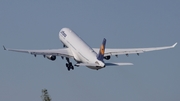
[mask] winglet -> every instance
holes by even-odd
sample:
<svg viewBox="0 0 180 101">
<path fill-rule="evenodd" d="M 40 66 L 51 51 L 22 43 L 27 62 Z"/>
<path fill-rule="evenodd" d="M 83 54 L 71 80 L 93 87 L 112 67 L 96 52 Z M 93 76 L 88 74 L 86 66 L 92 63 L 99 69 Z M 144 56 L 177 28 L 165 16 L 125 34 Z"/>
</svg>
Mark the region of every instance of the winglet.
<svg viewBox="0 0 180 101">
<path fill-rule="evenodd" d="M 177 41 L 173 46 L 172 44 L 173 49 L 177 44 Z"/>
<path fill-rule="evenodd" d="M 5 46 L 3 45 L 4 50 L 6 50 Z"/>
</svg>

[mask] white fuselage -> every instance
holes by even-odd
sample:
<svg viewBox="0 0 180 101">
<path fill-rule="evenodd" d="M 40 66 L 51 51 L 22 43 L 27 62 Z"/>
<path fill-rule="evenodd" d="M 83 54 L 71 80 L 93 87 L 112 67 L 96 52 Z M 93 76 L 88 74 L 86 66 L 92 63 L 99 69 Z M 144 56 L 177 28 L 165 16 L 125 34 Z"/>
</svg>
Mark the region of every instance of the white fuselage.
<svg viewBox="0 0 180 101">
<path fill-rule="evenodd" d="M 92 67 L 93 66 L 89 67 L 88 65 L 89 68 L 94 69 L 99 69 L 104 67 L 106 65 L 103 62 L 98 60 L 97 57 L 97 53 L 89 46 L 79 37 L 71 30 L 68 28 L 65 28 L 61 29 L 59 33 L 59 37 L 63 44 L 67 46 L 71 51 L 73 54 L 75 60 L 80 63 L 84 63 L 95 64 L 95 63 L 99 65 L 100 66 Z"/>
</svg>

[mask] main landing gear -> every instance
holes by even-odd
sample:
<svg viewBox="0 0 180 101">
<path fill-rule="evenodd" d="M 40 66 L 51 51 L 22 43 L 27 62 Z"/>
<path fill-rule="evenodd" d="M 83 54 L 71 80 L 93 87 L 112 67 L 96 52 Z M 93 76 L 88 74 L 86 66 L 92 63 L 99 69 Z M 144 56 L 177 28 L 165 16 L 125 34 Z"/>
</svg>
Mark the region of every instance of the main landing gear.
<svg viewBox="0 0 180 101">
<path fill-rule="evenodd" d="M 67 66 L 68 71 L 70 71 L 70 69 L 74 70 L 74 68 L 72 64 L 73 63 L 68 60 L 70 59 L 66 57 L 66 59 L 68 63 L 66 63 L 66 68 Z"/>
</svg>

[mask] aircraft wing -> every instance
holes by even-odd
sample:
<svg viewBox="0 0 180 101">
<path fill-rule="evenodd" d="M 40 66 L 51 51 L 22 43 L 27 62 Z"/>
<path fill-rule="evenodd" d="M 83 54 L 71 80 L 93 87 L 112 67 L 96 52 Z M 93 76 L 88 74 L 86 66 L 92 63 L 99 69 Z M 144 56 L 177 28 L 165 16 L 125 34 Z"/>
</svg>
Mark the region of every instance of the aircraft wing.
<svg viewBox="0 0 180 101">
<path fill-rule="evenodd" d="M 57 49 L 42 50 L 31 50 L 17 49 L 9 49 L 4 47 L 6 46 L 3 46 L 4 50 L 12 51 L 16 52 L 27 53 L 37 56 L 35 55 L 45 55 L 43 56 L 48 55 L 60 56 L 69 57 L 73 57 L 73 55 L 70 49 L 69 48 Z"/>
<path fill-rule="evenodd" d="M 122 66 L 129 65 L 133 65 L 133 63 L 105 63 L 106 66 Z M 90 63 L 92 64 L 88 63 L 79 63 L 75 65 L 80 66 L 90 66 L 95 67 L 99 65 L 95 64 Z"/>
<path fill-rule="evenodd" d="M 105 52 L 104 56 L 119 55 L 128 54 L 126 55 L 131 54 L 136 54 L 152 51 L 161 50 L 165 49 L 174 48 L 177 44 L 176 42 L 174 45 L 170 46 L 158 47 L 144 48 L 136 48 L 122 49 L 110 49 L 106 48 L 105 51 Z M 95 52 L 97 52 L 98 54 L 99 49 L 97 48 L 93 48 Z"/>
</svg>

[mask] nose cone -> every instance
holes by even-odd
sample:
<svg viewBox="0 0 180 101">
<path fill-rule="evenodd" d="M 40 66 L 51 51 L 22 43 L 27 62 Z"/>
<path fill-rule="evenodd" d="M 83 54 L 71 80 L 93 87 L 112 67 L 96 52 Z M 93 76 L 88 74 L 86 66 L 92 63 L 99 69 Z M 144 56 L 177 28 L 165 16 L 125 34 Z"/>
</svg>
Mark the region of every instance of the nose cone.
<svg viewBox="0 0 180 101">
<path fill-rule="evenodd" d="M 65 31 L 69 28 L 62 28 L 59 32 L 60 35 L 61 33 L 61 32 Z"/>
<path fill-rule="evenodd" d="M 62 28 L 59 33 L 59 37 L 61 34 L 66 34 L 64 33 L 68 34 L 70 32 L 71 34 L 72 30 L 69 28 Z"/>
</svg>

